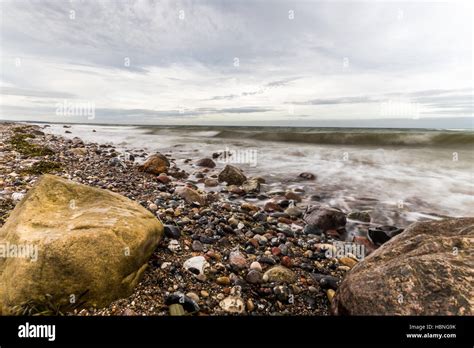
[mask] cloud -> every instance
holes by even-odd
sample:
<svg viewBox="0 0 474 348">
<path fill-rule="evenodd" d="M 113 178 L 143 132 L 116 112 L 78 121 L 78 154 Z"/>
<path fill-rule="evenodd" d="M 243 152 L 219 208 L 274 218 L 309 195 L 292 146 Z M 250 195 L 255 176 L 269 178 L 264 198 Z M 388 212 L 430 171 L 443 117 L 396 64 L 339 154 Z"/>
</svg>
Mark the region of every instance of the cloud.
<svg viewBox="0 0 474 348">
<path fill-rule="evenodd" d="M 0 25 L 1 44 L 0 117 L 21 117 L 26 114 L 54 120 L 55 115 L 47 112 L 64 99 L 76 99 L 93 103 L 109 117 L 136 119 L 138 114 L 148 122 L 162 118 L 201 122 L 227 122 L 228 116 L 239 114 L 242 122 L 290 122 L 295 115 L 305 115 L 305 119 L 380 118 L 378 104 L 392 98 L 403 98 L 424 106 L 422 112 L 440 116 L 472 114 L 472 47 L 465 43 L 471 41 L 472 6 L 470 2 L 437 3 L 419 2 L 357 2 L 257 1 L 165 0 L 161 1 L 135 0 L 112 1 L 74 0 L 68 2 L 24 0 L 0 2 L 2 17 Z M 290 103 L 295 106 L 294 113 L 287 110 Z"/>
<path fill-rule="evenodd" d="M 28 97 L 49 98 L 74 98 L 76 97 L 72 94 L 64 92 L 47 91 L 43 90 L 44 91 L 38 90 L 29 90 L 20 88 L 8 87 L 0 87 L 0 94 L 5 95 L 24 96 Z"/>
</svg>

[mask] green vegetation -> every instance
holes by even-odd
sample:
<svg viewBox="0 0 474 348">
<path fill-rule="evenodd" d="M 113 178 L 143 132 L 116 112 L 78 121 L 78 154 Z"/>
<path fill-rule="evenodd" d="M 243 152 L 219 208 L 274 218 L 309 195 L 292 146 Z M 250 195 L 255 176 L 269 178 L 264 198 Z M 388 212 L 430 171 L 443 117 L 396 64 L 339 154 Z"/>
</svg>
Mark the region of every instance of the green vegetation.
<svg viewBox="0 0 474 348">
<path fill-rule="evenodd" d="M 55 172 L 61 169 L 62 167 L 60 163 L 49 161 L 40 161 L 35 163 L 30 167 L 28 168 L 23 170 L 22 173 L 27 174 L 36 174 L 38 175 L 48 173 Z"/>
<path fill-rule="evenodd" d="M 16 134 L 11 137 L 9 141 L 12 146 L 15 150 L 23 155 L 34 157 L 37 156 L 43 156 L 55 154 L 52 150 L 47 147 L 42 146 L 35 144 L 31 144 L 27 139 L 31 138 L 35 138 L 35 136 L 31 134 L 23 133 L 20 129 L 22 128 L 16 128 L 18 131 L 15 130 Z"/>
</svg>

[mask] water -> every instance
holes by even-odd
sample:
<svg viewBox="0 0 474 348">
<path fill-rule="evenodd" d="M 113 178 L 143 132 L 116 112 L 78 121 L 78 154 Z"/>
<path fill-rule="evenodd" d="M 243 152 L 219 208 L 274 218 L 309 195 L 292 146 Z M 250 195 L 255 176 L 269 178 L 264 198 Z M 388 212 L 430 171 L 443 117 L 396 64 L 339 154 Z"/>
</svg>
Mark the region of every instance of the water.
<svg viewBox="0 0 474 348">
<path fill-rule="evenodd" d="M 474 209 L 474 133 L 469 131 L 366 129 L 341 129 L 234 127 L 148 127 L 72 125 L 72 134 L 65 134 L 62 125 L 53 125 L 46 131 L 70 137 L 77 136 L 87 141 L 115 144 L 119 149 L 144 149 L 149 153 L 156 151 L 173 154 L 178 166 L 192 172 L 184 163 L 185 158 L 197 159 L 211 156 L 213 152 L 234 151 L 233 159 L 239 156 L 247 163 L 235 163 L 248 175 L 263 176 L 267 181 L 266 190 L 285 188 L 300 188 L 305 190 L 307 198 L 315 194 L 321 202 L 338 207 L 346 211 L 371 209 L 374 222 L 404 226 L 414 221 L 440 218 L 437 216 L 472 216 Z M 300 172 L 312 172 L 318 177 L 315 181 L 297 181 Z M 226 164 L 218 163 L 218 170 Z M 315 203 L 308 199 L 304 203 Z"/>
</svg>

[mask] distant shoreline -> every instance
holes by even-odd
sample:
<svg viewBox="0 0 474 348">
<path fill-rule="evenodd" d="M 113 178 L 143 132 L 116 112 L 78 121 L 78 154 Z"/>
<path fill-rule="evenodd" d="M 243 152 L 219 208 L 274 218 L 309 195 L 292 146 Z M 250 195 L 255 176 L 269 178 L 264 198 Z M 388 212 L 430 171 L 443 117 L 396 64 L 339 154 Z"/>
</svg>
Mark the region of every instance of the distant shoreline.
<svg viewBox="0 0 474 348">
<path fill-rule="evenodd" d="M 299 129 L 303 128 L 326 129 L 349 129 L 353 130 L 358 129 L 389 130 L 399 130 L 450 131 L 457 131 L 474 132 L 474 117 L 456 117 L 452 119 L 453 127 L 416 127 L 412 126 L 408 127 L 398 126 L 368 126 L 363 124 L 367 122 L 376 122 L 380 120 L 363 119 L 357 120 L 321 120 L 319 125 L 294 125 L 290 124 L 286 125 L 261 124 L 257 125 L 213 124 L 203 124 L 199 125 L 193 124 L 151 124 L 129 123 L 115 123 L 99 122 L 95 123 L 87 122 L 64 122 L 58 121 L 20 120 L 16 120 L 0 119 L 0 123 L 16 123 L 39 124 L 79 125 L 102 126 L 125 127 L 142 127 L 185 128 L 194 128 L 198 129 L 207 128 L 245 128 L 249 129 L 270 128 L 278 129 L 289 128 Z M 350 125 L 346 126 L 338 125 L 324 125 L 330 122 L 336 123 L 349 122 L 356 122 L 361 123 L 361 126 Z M 417 120 L 395 119 L 387 119 L 383 122 L 389 123 L 415 121 Z M 470 127 L 463 128 L 455 126 L 457 122 L 470 123 Z M 436 120 L 439 118 L 423 118 L 423 121 Z M 445 117 L 441 119 L 447 120 Z"/>
</svg>

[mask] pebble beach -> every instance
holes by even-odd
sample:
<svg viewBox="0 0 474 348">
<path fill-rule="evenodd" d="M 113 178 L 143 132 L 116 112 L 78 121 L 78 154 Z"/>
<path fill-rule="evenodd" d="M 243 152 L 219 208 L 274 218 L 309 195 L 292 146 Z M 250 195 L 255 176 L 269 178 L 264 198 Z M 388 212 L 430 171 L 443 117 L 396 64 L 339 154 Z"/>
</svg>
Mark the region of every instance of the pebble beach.
<svg viewBox="0 0 474 348">
<path fill-rule="evenodd" d="M 115 146 L 84 141 L 77 137 L 66 137 L 48 132 L 48 125 L 1 123 L 0 150 L 0 227 L 15 206 L 42 175 L 49 173 L 83 184 L 112 191 L 135 201 L 155 215 L 164 226 L 164 236 L 150 258 L 142 278 L 130 296 L 117 300 L 103 308 L 65 308 L 61 314 L 86 316 L 107 315 L 167 315 L 175 313 L 199 315 L 329 315 L 336 290 L 348 272 L 381 245 L 404 230 L 399 226 L 384 226 L 372 222 L 369 211 L 346 211 L 328 206 L 308 196 L 304 189 L 296 187 L 275 189 L 266 187 L 266 175 L 250 176 L 236 166 L 218 162 L 223 153 L 210 153 L 204 158 L 177 159 L 172 152 L 148 153 L 142 149 L 118 150 Z M 315 173 L 303 172 L 295 176 L 293 184 L 317 180 Z M 360 232 L 356 235 L 346 233 L 348 224 Z M 73 136 L 74 129 L 63 125 L 64 133 Z M 337 252 L 345 245 L 351 246 L 342 253 Z"/>
</svg>

